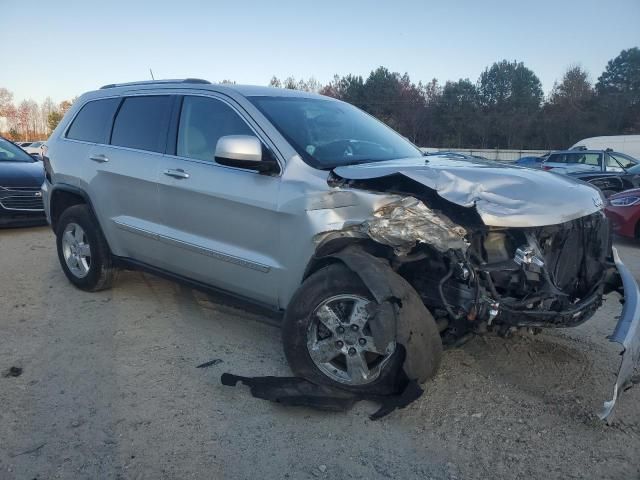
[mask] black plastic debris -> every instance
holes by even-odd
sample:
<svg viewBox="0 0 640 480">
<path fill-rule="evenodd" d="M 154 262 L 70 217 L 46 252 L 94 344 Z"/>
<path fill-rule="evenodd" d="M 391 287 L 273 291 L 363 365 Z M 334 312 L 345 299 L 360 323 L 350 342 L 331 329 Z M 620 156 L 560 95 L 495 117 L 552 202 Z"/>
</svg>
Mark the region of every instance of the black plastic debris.
<svg viewBox="0 0 640 480">
<path fill-rule="evenodd" d="M 424 391 L 415 381 L 408 382 L 403 390 L 397 394 L 391 395 L 377 395 L 357 394 L 340 389 L 322 385 L 318 385 L 301 378 L 293 377 L 276 377 L 272 376 L 256 377 L 246 377 L 225 373 L 221 377 L 221 384 L 234 387 L 239 381 L 249 387 L 253 396 L 262 399 L 288 406 L 304 406 L 326 411 L 348 411 L 357 401 L 368 400 L 380 404 L 379 409 L 368 417 L 372 420 L 377 420 L 389 414 L 397 409 L 402 409 L 420 397 Z"/>
<path fill-rule="evenodd" d="M 196 368 L 205 368 L 216 365 L 224 362 L 222 361 L 224 360 L 217 358 L 212 360 L 201 364 L 196 366 Z"/>
<path fill-rule="evenodd" d="M 396 375 L 389 375 L 387 382 L 375 384 L 376 394 L 355 393 L 342 388 L 316 384 L 299 377 L 244 377 L 226 373 L 220 378 L 223 385 L 234 386 L 239 382 L 249 386 L 254 397 L 291 406 L 303 406 L 332 411 L 346 411 L 360 400 L 368 400 L 379 404 L 379 409 L 369 417 L 373 420 L 381 418 L 398 409 L 402 409 L 420 397 L 424 392 L 420 385 L 435 375 L 441 358 L 442 343 L 437 326 L 420 297 L 407 281 L 397 274 L 385 260 L 373 256 L 356 245 L 350 245 L 341 250 L 327 255 L 340 261 L 359 276 L 376 301 L 372 307 L 370 322 L 379 322 L 375 331 L 383 333 L 385 328 L 391 329 L 395 336 L 398 358 Z M 385 339 L 390 335 L 384 334 Z"/>
<path fill-rule="evenodd" d="M 401 371 L 394 386 L 389 389 L 392 393 L 387 395 L 365 394 L 360 394 L 334 387 L 316 384 L 302 378 L 266 376 L 260 377 L 246 377 L 225 373 L 221 377 L 221 384 L 228 386 L 236 386 L 239 381 L 249 387 L 252 395 L 256 398 L 267 400 L 287 406 L 304 406 L 326 411 L 347 411 L 357 402 L 363 400 L 371 401 L 379 404 L 379 409 L 368 417 L 372 420 L 377 420 L 389 414 L 395 410 L 404 408 L 421 396 L 425 392 L 415 380 L 411 381 Z"/>
<path fill-rule="evenodd" d="M 7 377 L 18 377 L 23 373 L 23 369 L 20 367 L 12 366 L 5 372 L 4 376 Z"/>
</svg>

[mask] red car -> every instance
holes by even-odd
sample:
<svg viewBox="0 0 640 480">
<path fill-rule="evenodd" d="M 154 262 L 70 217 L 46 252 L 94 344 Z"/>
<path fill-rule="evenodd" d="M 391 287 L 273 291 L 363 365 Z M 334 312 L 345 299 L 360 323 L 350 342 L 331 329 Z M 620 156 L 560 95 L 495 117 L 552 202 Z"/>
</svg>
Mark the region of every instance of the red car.
<svg viewBox="0 0 640 480">
<path fill-rule="evenodd" d="M 609 197 L 605 211 L 612 223 L 614 233 L 622 236 L 634 238 L 640 238 L 640 188 L 637 188 L 618 193 Z"/>
</svg>

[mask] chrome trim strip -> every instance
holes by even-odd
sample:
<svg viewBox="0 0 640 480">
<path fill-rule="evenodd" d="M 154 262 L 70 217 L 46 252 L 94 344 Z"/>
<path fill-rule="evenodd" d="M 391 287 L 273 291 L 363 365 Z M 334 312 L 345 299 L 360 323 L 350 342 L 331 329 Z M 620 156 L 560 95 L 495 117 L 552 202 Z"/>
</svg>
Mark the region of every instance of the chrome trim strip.
<svg viewBox="0 0 640 480">
<path fill-rule="evenodd" d="M 113 220 L 117 227 L 123 230 L 160 241 L 166 244 L 175 246 L 223 261 L 247 268 L 259 271 L 263 273 L 267 273 L 271 270 L 270 266 L 265 265 L 242 258 L 230 255 L 211 249 L 206 248 L 192 243 L 183 241 L 169 236 L 158 234 L 142 228 L 132 226 L 116 220 Z"/>
<path fill-rule="evenodd" d="M 0 206 L 6 210 L 8 211 L 12 211 L 31 212 L 43 212 L 44 208 L 37 209 L 19 208 L 15 208 L 7 207 L 1 202 L 0 201 Z"/>
</svg>

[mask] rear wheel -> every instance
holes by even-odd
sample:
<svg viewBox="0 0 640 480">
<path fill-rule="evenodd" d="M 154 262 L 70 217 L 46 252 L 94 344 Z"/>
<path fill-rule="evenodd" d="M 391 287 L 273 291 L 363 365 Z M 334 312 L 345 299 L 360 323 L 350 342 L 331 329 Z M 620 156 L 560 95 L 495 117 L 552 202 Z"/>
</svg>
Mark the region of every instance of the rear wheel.
<svg viewBox="0 0 640 480">
<path fill-rule="evenodd" d="M 91 291 L 97 291 L 111 287 L 115 268 L 113 267 L 111 254 L 97 222 L 86 205 L 74 205 L 63 212 L 58 220 L 56 229 L 58 257 L 63 270 L 69 281 L 82 290 Z"/>
<path fill-rule="evenodd" d="M 374 322 L 370 322 L 372 305 L 375 301 L 359 277 L 342 264 L 334 264 L 320 270 L 309 277 L 294 295 L 286 312 L 283 324 L 283 341 L 285 354 L 294 374 L 316 383 L 325 384 L 363 393 L 389 393 L 394 387 L 403 359 L 395 342 L 395 332 L 390 329 L 376 332 Z"/>
</svg>

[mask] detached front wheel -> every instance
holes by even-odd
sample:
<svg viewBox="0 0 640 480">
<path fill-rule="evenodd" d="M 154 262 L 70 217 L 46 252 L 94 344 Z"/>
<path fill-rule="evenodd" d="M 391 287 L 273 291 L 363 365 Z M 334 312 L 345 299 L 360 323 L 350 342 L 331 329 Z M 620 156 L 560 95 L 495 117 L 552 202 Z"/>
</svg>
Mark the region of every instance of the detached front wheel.
<svg viewBox="0 0 640 480">
<path fill-rule="evenodd" d="M 397 348 L 393 329 L 380 327 L 379 322 L 370 322 L 375 301 L 359 277 L 342 264 L 333 264 L 311 275 L 301 286 L 293 297 L 285 314 L 283 325 L 283 341 L 285 354 L 294 374 L 313 382 L 333 386 L 361 393 L 387 393 L 399 372 L 403 358 Z"/>
</svg>

